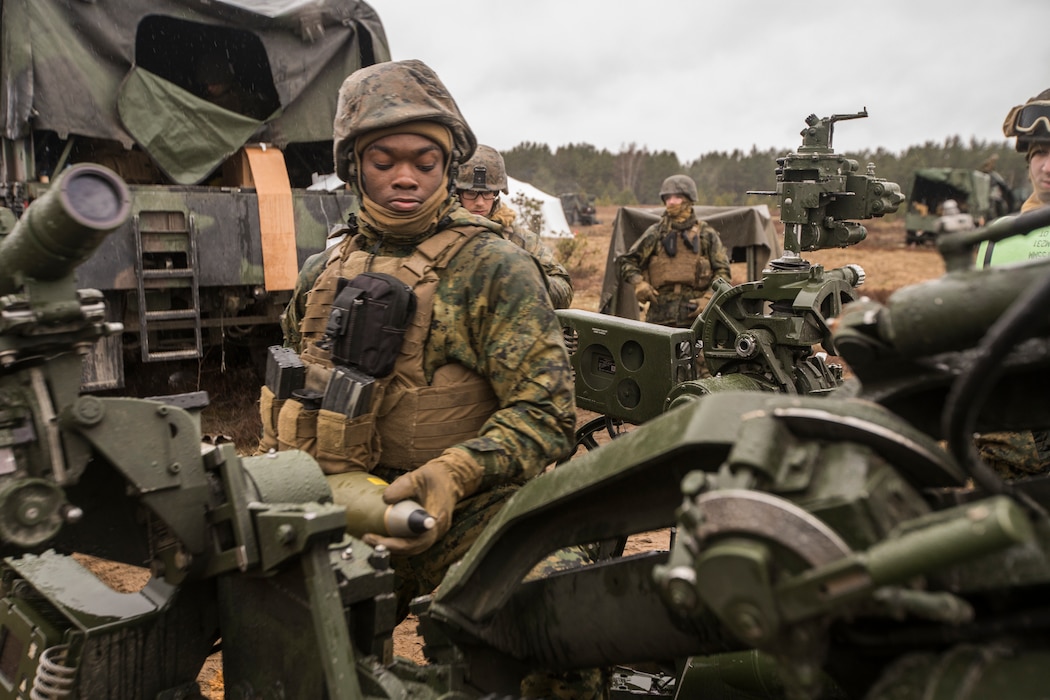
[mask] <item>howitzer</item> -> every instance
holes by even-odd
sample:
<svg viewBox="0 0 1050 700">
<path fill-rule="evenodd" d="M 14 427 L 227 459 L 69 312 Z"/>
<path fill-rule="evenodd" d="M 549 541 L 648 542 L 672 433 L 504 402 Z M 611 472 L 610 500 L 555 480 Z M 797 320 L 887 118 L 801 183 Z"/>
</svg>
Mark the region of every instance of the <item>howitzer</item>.
<svg viewBox="0 0 1050 700">
<path fill-rule="evenodd" d="M 614 420 L 639 424 L 661 413 L 678 395 L 730 390 L 760 390 L 805 395 L 826 393 L 842 384 L 842 366 L 826 360 L 835 350 L 829 326 L 845 304 L 857 299 L 856 288 L 864 283 L 864 271 L 856 264 L 829 271 L 803 260 L 798 253 L 803 250 L 850 246 L 866 238 L 866 229 L 857 221 L 894 212 L 904 198 L 896 184 L 876 177 L 871 163 L 862 174 L 856 161 L 835 154 L 831 147 L 834 122 L 868 116 L 866 111 L 850 115 L 808 116 L 800 150 L 777 160 L 777 190 L 751 193 L 777 195 L 785 233 L 785 255 L 771 262 L 760 280 L 734 286 L 717 278 L 712 287 L 712 298 L 689 329 L 672 329 L 576 310 L 559 310 L 576 375 L 577 405 L 604 415 L 578 432 L 578 443 L 593 445 L 592 433 Z M 701 351 L 712 377 L 695 379 L 693 359 Z"/>
<path fill-rule="evenodd" d="M 1050 262 L 1042 261 L 1001 271 L 965 269 L 895 293 L 885 305 L 854 301 L 831 326 L 831 338 L 861 378 L 820 396 L 729 391 L 679 394 L 662 414 L 527 484 L 499 515 L 463 563 L 451 572 L 420 619 L 423 630 L 438 627 L 449 649 L 469 649 L 467 664 L 484 662 L 494 677 L 518 664 L 568 669 L 619 664 L 628 658 L 666 669 L 648 692 L 678 697 L 820 698 L 1040 697 L 1049 678 L 1050 624 L 1044 600 L 1050 591 L 1050 494 L 1046 475 L 1004 482 L 972 459 L 973 431 L 1050 426 L 1050 414 L 1039 390 L 1050 374 L 1045 308 Z M 547 549 L 670 527 L 677 533 L 670 551 L 636 555 L 514 586 Z M 1022 232 L 1050 224 L 1050 211 L 1016 220 L 1011 231 Z M 987 283 L 992 290 L 987 304 L 975 295 Z M 972 292 L 965 300 L 955 298 L 961 287 Z"/>
<path fill-rule="evenodd" d="M 962 270 L 897 293 L 881 307 L 853 301 L 829 327 L 831 339 L 861 378 L 818 396 L 760 391 L 684 392 L 639 427 L 530 481 L 511 498 L 433 595 L 415 601 L 428 665 L 393 658 L 394 586 L 389 554 L 345 535 L 346 511 L 335 506 L 317 462 L 297 450 L 241 458 L 229 444 L 203 450 L 189 397 L 158 400 L 81 396 L 55 403 L 52 420 L 27 396 L 55 393 L 48 373 L 32 373 L 76 352 L 53 338 L 40 341 L 47 353 L 22 352 L 0 369 L 0 437 L 6 442 L 0 487 L 21 486 L 4 519 L 20 528 L 36 525 L 41 513 L 60 513 L 58 528 L 5 536 L 0 582 L 0 697 L 44 696 L 138 698 L 197 697 L 196 675 L 206 657 L 221 648 L 226 697 L 351 698 L 472 698 L 521 695 L 521 681 L 531 672 L 646 665 L 614 674 L 612 696 L 836 698 L 1038 697 L 1045 692 L 1050 644 L 1050 534 L 1046 477 L 999 482 L 957 455 L 974 426 L 982 430 L 1050 425 L 1046 402 L 1029 387 L 1044 387 L 1050 370 L 1047 323 L 1028 323 L 1032 308 L 1041 308 L 1050 264 L 1043 261 L 1007 272 Z M 553 550 L 674 526 L 674 547 L 540 576 L 529 572 Z M 72 551 L 151 566 L 152 580 L 138 593 L 114 593 L 67 555 Z M 973 319 L 938 301 L 965 279 L 973 290 L 995 277 L 995 302 Z M 1001 370 L 986 372 L 986 358 L 1002 343 L 1011 343 Z M 42 449 L 52 442 L 67 460 L 63 477 Z M 926 328 L 966 327 L 955 335 L 930 338 Z M 1046 224 L 1046 216 L 1019 220 L 1019 228 Z M 44 507 L 61 496 L 72 508 Z"/>
<path fill-rule="evenodd" d="M 866 109 L 858 113 L 819 118 L 810 114 L 802 131 L 803 145 L 794 153 L 778 159 L 776 191 L 749 193 L 776 195 L 785 233 L 784 256 L 771 261 L 761 280 L 733 287 L 719 280 L 712 299 L 692 327 L 702 341 L 703 354 L 712 373 L 733 379 L 700 380 L 682 387 L 677 391 L 703 393 L 723 388 L 740 389 L 749 388 L 803 394 L 821 394 L 842 384 L 842 366 L 827 363 L 825 353 L 836 354 L 829 322 L 840 314 L 843 306 L 857 298 L 855 289 L 865 282 L 865 273 L 858 264 L 827 271 L 800 258 L 800 251 L 851 246 L 865 239 L 867 230 L 858 221 L 894 212 L 904 199 L 897 184 L 875 177 L 873 163 L 861 174 L 858 162 L 835 154 L 831 146 L 835 121 L 867 117 Z M 819 345 L 825 352 L 813 351 Z"/>
<path fill-rule="evenodd" d="M 99 166 L 85 165 L 70 169 L 41 197 L 0 241 L 0 361 L 0 402 L 4 408 L 0 431 L 0 461 L 7 465 L 0 505 L 0 544 L 31 548 L 52 537 L 65 519 L 78 517 L 76 508 L 66 503 L 60 487 L 78 480 L 87 456 L 76 450 L 65 451 L 55 417 L 61 408 L 74 400 L 78 392 L 81 358 L 99 338 L 121 331 L 119 325 L 106 323 L 102 297 L 90 289 L 78 293 L 73 282 L 74 267 L 92 254 L 107 233 L 127 219 L 130 205 L 127 187 L 114 173 Z"/>
<path fill-rule="evenodd" d="M 347 509 L 333 505 L 330 487 L 315 460 L 298 450 L 241 458 L 231 445 L 203 448 L 197 411 L 208 403 L 204 392 L 152 399 L 79 395 L 80 362 L 91 343 L 121 328 L 105 321 L 105 304 L 95 291 L 75 289 L 75 269 L 129 214 L 128 190 L 121 179 L 105 168 L 81 164 L 64 171 L 0 241 L 0 515 L 0 550 L 3 554 L 0 617 L 0 697 L 161 698 L 200 697 L 195 679 L 205 659 L 222 645 L 225 679 L 230 696 L 253 697 L 287 686 L 294 697 L 360 698 L 356 659 L 370 668 L 389 664 L 395 613 L 389 554 L 346 537 Z M 152 578 L 139 592 L 116 593 L 98 580 L 71 555 L 90 555 L 150 569 Z M 374 488 L 361 497 L 375 501 L 363 509 L 390 517 Z"/>
</svg>

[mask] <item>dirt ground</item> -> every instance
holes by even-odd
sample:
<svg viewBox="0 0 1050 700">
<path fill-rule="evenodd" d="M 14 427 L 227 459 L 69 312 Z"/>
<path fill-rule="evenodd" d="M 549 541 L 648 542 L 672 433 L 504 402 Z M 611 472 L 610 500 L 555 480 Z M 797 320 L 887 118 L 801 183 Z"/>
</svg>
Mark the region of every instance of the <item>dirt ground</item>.
<svg viewBox="0 0 1050 700">
<path fill-rule="evenodd" d="M 903 222 L 876 220 L 864 221 L 869 238 L 854 247 L 804 253 L 801 257 L 830 269 L 849 263 L 859 264 L 866 271 L 866 281 L 859 291 L 874 299 L 883 300 L 896 289 L 940 276 L 945 271 L 940 257 L 934 250 L 906 247 Z M 599 225 L 577 228 L 573 242 L 560 244 L 560 253 L 568 254 L 567 265 L 574 282 L 575 296 L 573 307 L 593 311 L 597 310 L 609 243 L 617 207 L 598 207 Z M 201 419 L 204 435 L 234 440 L 242 451 L 251 449 L 259 432 L 257 409 L 258 386 L 239 384 L 237 375 L 227 374 L 211 381 L 219 388 L 211 388 L 212 402 Z M 148 571 L 84 557 L 84 561 L 117 590 L 138 590 L 148 578 Z M 416 633 L 416 620 L 410 618 L 397 628 L 394 640 L 394 653 L 423 664 L 422 642 Z M 223 697 L 220 656 L 216 655 L 209 659 L 198 680 L 206 697 L 217 700 Z M 669 531 L 658 531 L 631 536 L 625 553 L 668 548 Z M 743 264 L 734 265 L 734 282 L 744 282 Z M 202 369 L 199 382 L 206 383 L 209 375 Z M 593 416 L 581 413 L 579 423 Z"/>
</svg>

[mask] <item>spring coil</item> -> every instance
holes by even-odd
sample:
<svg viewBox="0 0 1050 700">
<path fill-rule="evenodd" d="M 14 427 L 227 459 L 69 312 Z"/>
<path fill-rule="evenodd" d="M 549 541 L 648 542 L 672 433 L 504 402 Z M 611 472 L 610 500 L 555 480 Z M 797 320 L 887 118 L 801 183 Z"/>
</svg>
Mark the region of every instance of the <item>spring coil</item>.
<svg viewBox="0 0 1050 700">
<path fill-rule="evenodd" d="M 29 696 L 31 700 L 56 700 L 72 697 L 73 685 L 75 680 L 76 668 L 65 665 L 66 657 L 69 650 L 68 644 L 47 648 L 41 655 L 33 685 Z"/>
</svg>

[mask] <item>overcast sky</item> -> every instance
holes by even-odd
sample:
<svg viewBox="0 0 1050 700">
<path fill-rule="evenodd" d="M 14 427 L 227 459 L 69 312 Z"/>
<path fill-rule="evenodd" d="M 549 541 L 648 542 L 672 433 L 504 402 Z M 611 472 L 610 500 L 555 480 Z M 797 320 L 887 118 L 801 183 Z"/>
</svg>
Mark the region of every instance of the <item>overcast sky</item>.
<svg viewBox="0 0 1050 700">
<path fill-rule="evenodd" d="M 454 0 L 368 0 L 383 21 L 394 60 L 417 58 L 431 66 L 446 84 L 481 142 L 505 151 L 525 141 L 544 143 L 552 148 L 582 142 L 617 153 L 632 143 L 652 151 L 671 150 L 685 164 L 710 151 L 797 149 L 806 116 L 854 113 L 867 107 L 868 118 L 836 124 L 833 146 L 836 152 L 882 147 L 893 152 L 953 136 L 1003 142 L 1002 122 L 1009 109 L 1050 86 L 1050 0 L 903 0 L 798 2 L 791 0 L 498 0 L 489 3 Z"/>
</svg>

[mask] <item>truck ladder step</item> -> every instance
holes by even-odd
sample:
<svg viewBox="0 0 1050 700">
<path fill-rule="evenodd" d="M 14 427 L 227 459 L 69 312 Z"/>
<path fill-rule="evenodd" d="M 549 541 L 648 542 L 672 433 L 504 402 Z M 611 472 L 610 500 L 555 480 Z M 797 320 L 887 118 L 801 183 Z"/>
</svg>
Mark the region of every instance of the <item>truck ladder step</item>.
<svg viewBox="0 0 1050 700">
<path fill-rule="evenodd" d="M 186 309 L 184 310 L 147 310 L 145 314 L 146 321 L 162 321 L 175 320 L 194 319 L 199 316 L 193 309 Z"/>
<path fill-rule="evenodd" d="M 203 355 L 202 331 L 195 222 L 192 214 L 178 211 L 141 211 L 133 217 L 137 257 L 136 262 L 140 346 L 142 362 L 155 362 L 171 360 L 197 359 Z M 161 295 L 165 306 L 169 305 L 168 295 L 187 291 L 191 298 L 183 300 L 188 309 L 150 308 L 150 301 L 157 295 Z M 146 280 L 184 280 L 176 289 L 147 289 Z M 172 328 L 167 322 L 192 320 L 192 326 L 182 329 Z M 164 266 L 158 266 L 158 251 L 168 251 L 160 262 L 167 261 Z M 166 350 L 152 350 L 151 346 L 164 345 Z"/>
</svg>

